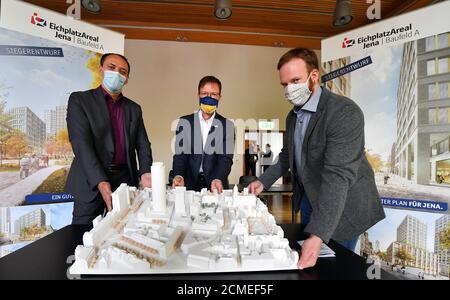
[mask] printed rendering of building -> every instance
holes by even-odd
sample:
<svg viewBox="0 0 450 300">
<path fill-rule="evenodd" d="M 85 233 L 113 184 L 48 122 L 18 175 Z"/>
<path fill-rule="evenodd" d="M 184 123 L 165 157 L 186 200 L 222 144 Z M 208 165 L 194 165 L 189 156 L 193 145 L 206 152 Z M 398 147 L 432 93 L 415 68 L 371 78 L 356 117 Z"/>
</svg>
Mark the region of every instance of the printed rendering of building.
<svg viewBox="0 0 450 300">
<path fill-rule="evenodd" d="M 390 154 L 389 158 L 389 162 L 390 166 L 389 172 L 393 174 L 398 174 L 398 167 L 396 164 L 396 145 L 397 144 L 393 143 Z"/>
<path fill-rule="evenodd" d="M 44 122 L 33 112 L 27 107 L 16 107 L 9 110 L 9 114 L 12 116 L 11 125 L 14 128 L 19 130 L 25 134 L 27 138 L 34 153 L 43 153 L 46 134 L 46 126 Z"/>
<path fill-rule="evenodd" d="M 11 227 L 10 213 L 10 209 L 6 207 L 0 207 L 0 234 L 6 234 L 7 238 L 10 235 L 11 231 Z"/>
<path fill-rule="evenodd" d="M 58 106 L 53 110 L 46 110 L 45 113 L 45 118 L 44 116 L 46 127 L 46 137 L 47 139 L 53 137 L 61 130 L 67 128 L 66 115 L 67 117 L 67 105 L 60 105 L 62 106 Z"/>
<path fill-rule="evenodd" d="M 439 274 L 438 255 L 430 251 L 426 250 L 427 230 L 426 224 L 414 217 L 407 215 L 405 218 L 397 228 L 397 241 L 392 242 L 387 249 L 386 254 L 386 261 L 391 264 L 397 264 L 409 266 L 422 269 L 427 274 L 435 276 Z M 402 260 L 398 255 L 400 250 L 405 251 L 409 256 L 410 260 Z"/>
<path fill-rule="evenodd" d="M 67 128 L 66 115 L 67 117 L 67 105 L 60 105 L 62 106 L 57 106 L 55 111 L 56 115 L 56 133 L 57 133 L 61 130 Z"/>
<path fill-rule="evenodd" d="M 427 233 L 427 225 L 419 220 L 418 218 L 407 215 L 397 229 L 397 241 L 406 244 L 410 245 L 417 248 L 426 249 Z"/>
<path fill-rule="evenodd" d="M 22 229 L 24 228 L 28 228 L 34 226 L 36 226 L 42 228 L 42 227 L 46 227 L 46 216 L 44 211 L 40 208 L 33 211 L 22 216 L 15 221 L 15 231 L 14 231 L 16 235 L 19 235 Z"/>
<path fill-rule="evenodd" d="M 444 249 L 443 248 L 440 241 L 440 233 L 450 228 L 450 215 L 444 215 L 435 221 L 435 239 L 434 250 L 437 255 L 438 253 L 439 260 L 439 264 L 440 274 L 449 277 L 450 269 L 450 248 Z"/>
<path fill-rule="evenodd" d="M 450 43 L 449 32 L 435 36 L 432 36 L 412 42 L 405 43 L 403 51 L 400 76 L 397 94 L 397 137 L 395 145 L 395 169 L 396 174 L 414 183 L 420 184 L 441 183 L 450 183 L 450 92 Z"/>
<path fill-rule="evenodd" d="M 396 241 L 396 242 L 391 243 L 386 252 L 387 255 L 386 260 L 391 264 L 397 264 L 402 265 L 404 262 L 400 260 L 397 256 L 398 250 L 402 249 L 411 255 L 411 260 L 406 262 L 406 266 L 409 266 L 422 269 L 426 273 L 435 276 L 439 274 L 438 255 L 425 249 L 418 248 L 407 244 L 401 243 Z"/>
<path fill-rule="evenodd" d="M 368 233 L 367 231 L 360 235 L 360 255 L 367 258 L 368 257 L 373 254 L 373 249 L 372 242 L 369 241 Z"/>
<path fill-rule="evenodd" d="M 48 139 L 54 137 L 56 134 L 56 111 L 54 110 L 46 110 L 44 116 L 44 121 L 46 125 L 46 139 Z"/>
<path fill-rule="evenodd" d="M 343 96 L 350 97 L 351 83 L 351 74 L 349 73 L 338 77 L 325 83 L 327 89 L 328 89 L 332 92 Z M 326 74 L 341 68 L 349 64 L 350 62 L 350 57 L 345 57 L 337 60 L 323 63 L 321 70 L 321 74 Z"/>
<path fill-rule="evenodd" d="M 381 250 L 381 245 L 380 241 L 376 240 L 375 242 L 375 246 L 373 252 L 376 253 L 380 252 Z"/>
</svg>

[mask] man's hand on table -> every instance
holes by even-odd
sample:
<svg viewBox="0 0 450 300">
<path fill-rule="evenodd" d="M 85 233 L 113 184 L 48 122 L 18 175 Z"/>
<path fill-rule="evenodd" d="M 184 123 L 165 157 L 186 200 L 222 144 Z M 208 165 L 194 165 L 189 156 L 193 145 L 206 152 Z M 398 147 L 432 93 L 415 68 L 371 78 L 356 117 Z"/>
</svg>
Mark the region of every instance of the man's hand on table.
<svg viewBox="0 0 450 300">
<path fill-rule="evenodd" d="M 300 254 L 300 258 L 298 263 L 298 267 L 300 270 L 311 267 L 315 266 L 316 263 L 320 253 L 320 249 L 323 242 L 321 238 L 317 236 L 313 235 L 311 235 L 303 244 Z"/>
</svg>

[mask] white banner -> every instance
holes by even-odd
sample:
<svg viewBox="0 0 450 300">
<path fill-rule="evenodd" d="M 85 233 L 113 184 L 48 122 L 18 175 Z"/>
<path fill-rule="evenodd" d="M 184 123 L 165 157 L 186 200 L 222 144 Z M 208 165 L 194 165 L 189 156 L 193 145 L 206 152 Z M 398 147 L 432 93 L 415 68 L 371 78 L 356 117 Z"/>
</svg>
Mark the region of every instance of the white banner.
<svg viewBox="0 0 450 300">
<path fill-rule="evenodd" d="M 360 236 L 356 252 L 383 271 L 385 278 L 405 280 L 430 279 L 450 280 L 450 247 L 446 241 L 450 234 L 450 66 L 450 0 L 403 15 L 385 20 L 322 41 L 322 61 L 326 73 L 323 77 L 324 86 L 333 92 L 351 98 L 364 112 L 365 155 L 374 172 L 376 186 L 387 216 Z"/>
<path fill-rule="evenodd" d="M 324 62 L 359 54 L 368 50 L 400 44 L 440 33 L 447 32 L 450 26 L 450 1 L 445 1 L 434 5 L 396 17 L 391 18 L 325 39 L 321 43 L 321 53 L 322 61 Z"/>
<path fill-rule="evenodd" d="M 0 27 L 24 33 L 54 41 L 100 53 L 116 53 L 123 54 L 124 50 L 124 41 L 125 37 L 123 34 L 99 27 L 85 22 L 79 21 L 65 15 L 20 1 L 14 0 L 2 0 L 0 14 Z"/>
</svg>

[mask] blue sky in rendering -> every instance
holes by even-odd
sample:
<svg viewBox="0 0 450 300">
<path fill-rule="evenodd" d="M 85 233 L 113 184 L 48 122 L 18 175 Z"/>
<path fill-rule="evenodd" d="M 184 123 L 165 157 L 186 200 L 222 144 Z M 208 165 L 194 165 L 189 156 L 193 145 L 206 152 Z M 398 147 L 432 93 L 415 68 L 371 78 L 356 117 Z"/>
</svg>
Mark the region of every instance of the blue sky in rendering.
<svg viewBox="0 0 450 300">
<path fill-rule="evenodd" d="M 90 71 L 86 67 L 86 63 L 89 57 L 88 51 L 74 47 L 68 46 L 44 39 L 6 29 L 0 28 L 0 45 L 7 45 L 35 46 L 46 47 L 59 47 L 63 49 L 64 58 L 44 57 L 4 56 L 0 56 L 0 86 L 6 86 L 10 87 L 7 102 L 7 108 L 22 106 L 28 106 L 39 118 L 44 119 L 44 110 L 51 109 L 55 109 L 55 106 L 66 104 L 70 93 L 74 91 L 85 90 L 89 89 L 92 78 Z"/>
<path fill-rule="evenodd" d="M 54 230 L 57 230 L 70 224 L 71 224 L 72 218 L 73 205 L 72 201 L 67 203 L 53 204 L 50 205 L 51 219 L 51 225 Z"/>
<path fill-rule="evenodd" d="M 391 148 L 396 139 L 397 101 L 397 90 L 400 71 L 403 44 L 396 46 L 376 49 L 368 51 L 357 56 L 352 56 L 350 61 L 356 61 L 367 56 L 371 56 L 373 63 L 370 65 L 351 73 L 351 98 L 359 104 L 365 115 L 365 127 L 366 149 L 381 155 L 386 162 L 390 154 Z"/>
<path fill-rule="evenodd" d="M 397 229 L 398 227 L 407 215 L 418 218 L 419 220 L 427 225 L 427 250 L 434 252 L 435 228 L 435 221 L 444 215 L 437 213 L 431 213 L 415 211 L 385 208 L 386 218 L 375 225 L 368 231 L 369 239 L 375 247 L 375 241 L 380 241 L 380 246 L 382 251 L 385 251 L 390 244 L 397 239 Z"/>
</svg>

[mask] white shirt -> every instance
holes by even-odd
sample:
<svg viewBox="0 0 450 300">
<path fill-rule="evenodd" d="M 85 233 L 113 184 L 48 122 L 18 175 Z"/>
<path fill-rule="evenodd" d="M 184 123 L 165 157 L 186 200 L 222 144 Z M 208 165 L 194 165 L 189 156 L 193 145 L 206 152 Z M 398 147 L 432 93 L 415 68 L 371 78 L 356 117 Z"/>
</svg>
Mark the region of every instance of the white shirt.
<svg viewBox="0 0 450 300">
<path fill-rule="evenodd" d="M 215 111 L 213 114 L 208 120 L 205 120 L 203 117 L 202 111 L 200 109 L 198 112 L 198 116 L 199 118 L 201 131 L 202 135 L 203 149 L 205 149 L 205 147 L 208 135 L 211 129 L 211 127 L 213 123 L 215 115 Z M 203 172 L 203 169 L 201 164 L 200 168 L 200 172 Z"/>
<path fill-rule="evenodd" d="M 209 133 L 211 129 L 212 124 L 214 120 L 215 115 L 215 111 L 211 118 L 207 120 L 204 119 L 201 111 L 198 112 L 202 136 L 203 146 L 203 150 L 205 147 L 207 138 Z"/>
</svg>

